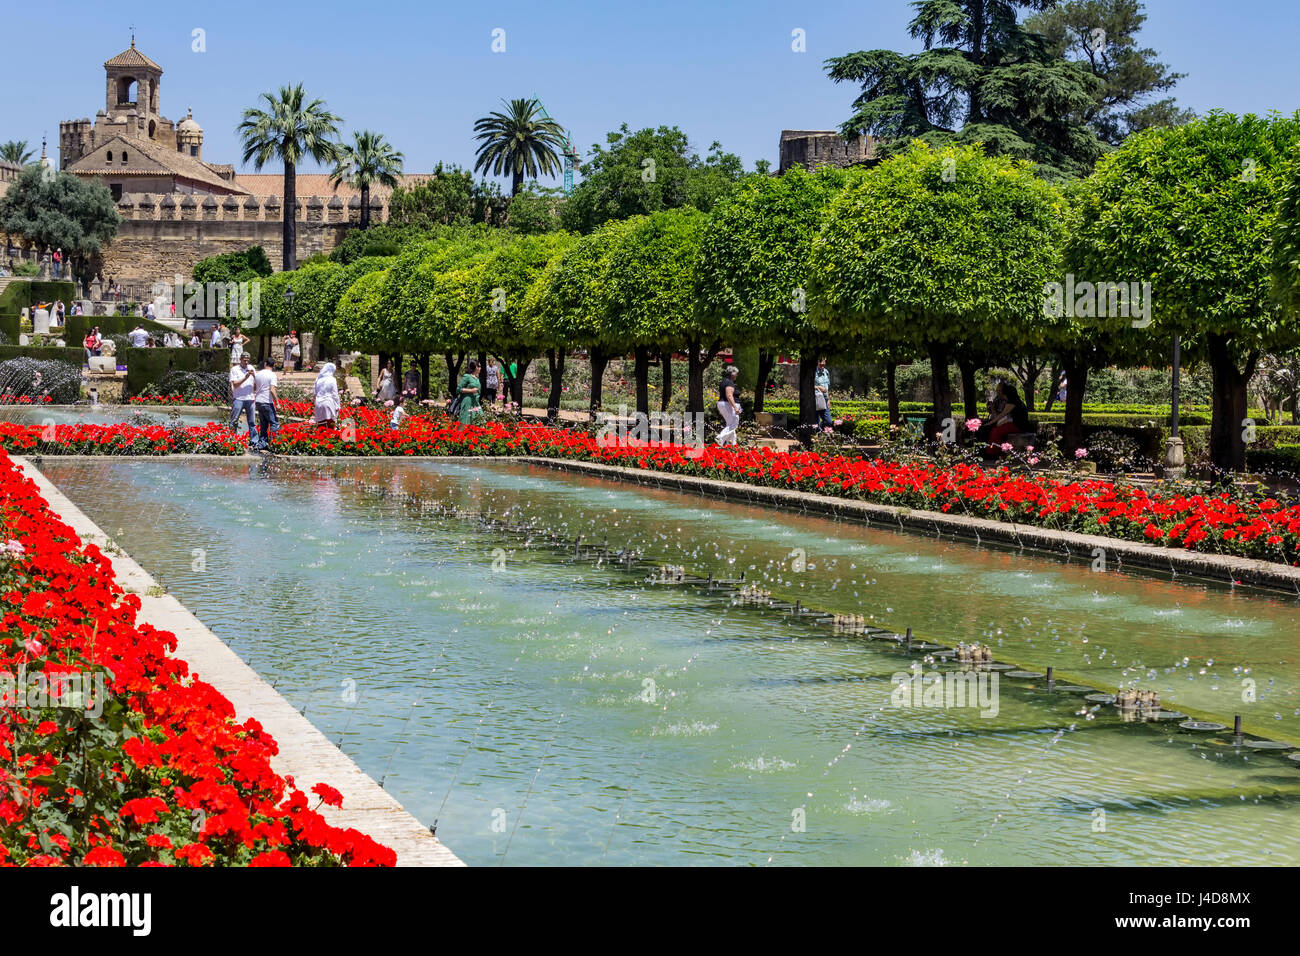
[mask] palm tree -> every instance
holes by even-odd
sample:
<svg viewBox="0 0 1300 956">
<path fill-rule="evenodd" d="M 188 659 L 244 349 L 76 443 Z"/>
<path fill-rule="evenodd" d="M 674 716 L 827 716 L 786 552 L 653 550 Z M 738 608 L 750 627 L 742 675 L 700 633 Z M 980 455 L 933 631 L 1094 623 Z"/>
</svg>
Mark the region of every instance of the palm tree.
<svg viewBox="0 0 1300 956">
<path fill-rule="evenodd" d="M 0 161 L 11 163 L 24 166 L 31 162 L 34 158 L 34 150 L 28 150 L 26 141 L 11 141 L 0 144 Z"/>
<path fill-rule="evenodd" d="M 327 110 L 323 101 L 318 99 L 307 102 L 302 84 L 282 88 L 276 96 L 264 92 L 261 97 L 268 109 L 247 108 L 236 131 L 242 136 L 244 162 L 252 161 L 256 170 L 277 159 L 284 163 L 283 251 L 282 268 L 286 271 L 296 268 L 296 166 L 307 155 L 322 164 L 336 162 L 339 154 L 338 131 L 339 118 Z"/>
<path fill-rule="evenodd" d="M 494 175 L 510 174 L 512 181 L 512 196 L 517 194 L 523 183 L 526 172 L 532 179 L 542 175 L 556 175 L 562 170 L 558 151 L 563 149 L 564 131 L 553 119 L 540 116 L 541 104 L 535 99 L 515 99 L 507 102 L 503 100 L 508 112 L 493 112 L 477 121 L 473 127 L 480 141 L 474 171 L 489 171 Z"/>
<path fill-rule="evenodd" d="M 370 189 L 373 184 L 381 184 L 392 189 L 397 187 L 403 168 L 403 154 L 392 147 L 381 134 L 371 131 L 355 131 L 353 144 L 341 144 L 335 170 L 330 179 L 331 186 L 337 188 L 341 182 L 361 189 L 361 229 L 367 229 L 370 223 Z"/>
</svg>

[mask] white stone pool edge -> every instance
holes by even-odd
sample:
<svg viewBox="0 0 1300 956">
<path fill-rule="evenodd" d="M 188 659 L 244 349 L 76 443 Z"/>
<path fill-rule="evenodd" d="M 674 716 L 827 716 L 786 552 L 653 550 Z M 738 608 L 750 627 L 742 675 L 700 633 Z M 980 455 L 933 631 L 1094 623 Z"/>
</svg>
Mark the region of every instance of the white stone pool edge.
<svg viewBox="0 0 1300 956">
<path fill-rule="evenodd" d="M 465 866 L 461 860 L 298 711 L 172 595 L 163 593 L 154 578 L 127 554 L 105 552 L 122 587 L 140 598 L 141 604 L 138 620 L 175 634 L 178 642 L 176 656 L 188 663 L 191 672 L 206 681 L 233 703 L 238 720 L 255 718 L 278 744 L 280 753 L 270 760 L 275 771 L 283 776 L 293 776 L 298 787 L 309 793 L 312 786 L 323 781 L 343 794 L 343 808 L 320 807 L 321 814 L 334 826 L 355 828 L 396 851 L 398 866 Z M 37 485 L 51 509 L 85 541 L 104 549 L 110 538 L 48 480 L 34 464 L 21 456 L 11 456 L 11 461 Z"/>
</svg>

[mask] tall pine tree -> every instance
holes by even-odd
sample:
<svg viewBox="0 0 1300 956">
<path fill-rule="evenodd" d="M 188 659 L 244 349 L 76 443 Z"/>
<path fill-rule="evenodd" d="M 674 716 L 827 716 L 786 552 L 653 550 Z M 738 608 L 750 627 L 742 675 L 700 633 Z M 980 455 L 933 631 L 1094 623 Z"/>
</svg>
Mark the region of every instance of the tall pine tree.
<svg viewBox="0 0 1300 956">
<path fill-rule="evenodd" d="M 1020 12 L 1039 13 L 1057 6 L 1056 0 L 917 0 L 909 35 L 924 42 L 924 51 L 909 55 L 887 50 L 864 51 L 826 60 L 828 74 L 834 81 L 860 83 L 862 91 L 853 103 L 854 113 L 840 128 L 848 139 L 867 133 L 883 140 L 881 151 L 886 156 L 919 138 L 937 147 L 953 143 L 983 142 L 988 152 L 1037 162 L 1046 177 L 1061 178 L 1087 174 L 1107 146 L 1085 119 L 1103 83 L 1085 64 L 1066 59 L 1043 34 L 1029 30 L 1019 19 Z"/>
</svg>

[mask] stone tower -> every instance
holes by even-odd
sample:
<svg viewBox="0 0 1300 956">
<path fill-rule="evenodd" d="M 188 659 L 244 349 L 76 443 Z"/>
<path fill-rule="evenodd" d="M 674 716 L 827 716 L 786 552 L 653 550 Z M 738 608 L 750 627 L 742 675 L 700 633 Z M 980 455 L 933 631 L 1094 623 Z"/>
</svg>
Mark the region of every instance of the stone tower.
<svg viewBox="0 0 1300 956">
<path fill-rule="evenodd" d="M 133 36 L 130 48 L 105 62 L 106 80 L 105 112 L 114 122 L 124 124 L 127 128 L 126 135 L 155 140 L 159 126 L 159 90 L 162 68 L 135 48 Z"/>
</svg>

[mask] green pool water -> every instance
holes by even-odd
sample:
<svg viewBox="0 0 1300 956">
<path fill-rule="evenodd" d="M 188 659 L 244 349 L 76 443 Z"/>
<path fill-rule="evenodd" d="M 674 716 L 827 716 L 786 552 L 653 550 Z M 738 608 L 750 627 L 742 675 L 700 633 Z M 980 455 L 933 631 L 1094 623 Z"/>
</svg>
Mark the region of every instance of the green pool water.
<svg viewBox="0 0 1300 956">
<path fill-rule="evenodd" d="M 1149 575 L 1093 572 L 1090 565 L 680 495 L 508 462 L 334 462 L 151 460 L 63 462 L 47 458 L 41 467 L 66 494 L 345 751 L 470 864 L 1235 864 L 1300 862 L 1300 766 L 1281 755 L 1234 750 L 1223 735 L 1182 733 L 1175 723 L 1135 724 L 1035 680 L 999 676 L 995 716 L 972 707 L 896 706 L 894 675 L 949 666 L 789 616 L 733 603 L 730 593 L 646 583 L 642 575 L 571 554 L 575 536 L 717 577 L 739 577 L 811 607 L 866 616 L 935 643 L 987 642 L 1001 661 L 1109 690 L 1125 685 L 1159 690 L 1164 704 L 1228 723 L 1240 712 L 1250 733 L 1300 742 L 1300 603 L 1296 598 Z M 501 516 L 539 528 L 531 540 L 439 512 L 436 505 Z M 553 548 L 545 531 L 571 543 Z"/>
</svg>

